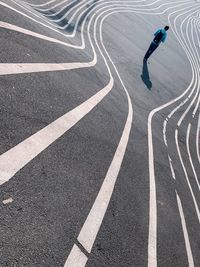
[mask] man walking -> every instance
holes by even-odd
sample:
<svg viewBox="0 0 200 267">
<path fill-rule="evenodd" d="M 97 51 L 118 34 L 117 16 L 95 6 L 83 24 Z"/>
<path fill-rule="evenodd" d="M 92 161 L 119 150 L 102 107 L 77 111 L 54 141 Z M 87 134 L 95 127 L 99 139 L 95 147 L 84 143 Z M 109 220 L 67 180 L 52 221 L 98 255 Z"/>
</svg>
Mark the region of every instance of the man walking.
<svg viewBox="0 0 200 267">
<path fill-rule="evenodd" d="M 161 42 L 163 42 L 164 43 L 167 37 L 167 32 L 169 28 L 169 26 L 165 26 L 164 29 L 158 29 L 154 34 L 155 37 L 154 38 L 149 48 L 144 57 L 144 61 L 147 61 L 150 56 L 158 47 Z"/>
</svg>

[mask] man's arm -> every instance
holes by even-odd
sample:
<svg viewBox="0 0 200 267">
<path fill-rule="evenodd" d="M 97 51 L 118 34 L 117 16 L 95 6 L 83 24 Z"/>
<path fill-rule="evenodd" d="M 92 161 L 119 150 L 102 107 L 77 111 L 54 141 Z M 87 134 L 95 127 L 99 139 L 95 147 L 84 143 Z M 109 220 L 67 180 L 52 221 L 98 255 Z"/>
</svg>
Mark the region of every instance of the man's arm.
<svg viewBox="0 0 200 267">
<path fill-rule="evenodd" d="M 161 41 L 164 43 L 166 39 L 167 35 L 166 33 L 165 33 L 162 38 Z"/>
<path fill-rule="evenodd" d="M 154 33 L 154 37 L 155 36 L 159 33 L 161 29 L 159 29 Z"/>
</svg>

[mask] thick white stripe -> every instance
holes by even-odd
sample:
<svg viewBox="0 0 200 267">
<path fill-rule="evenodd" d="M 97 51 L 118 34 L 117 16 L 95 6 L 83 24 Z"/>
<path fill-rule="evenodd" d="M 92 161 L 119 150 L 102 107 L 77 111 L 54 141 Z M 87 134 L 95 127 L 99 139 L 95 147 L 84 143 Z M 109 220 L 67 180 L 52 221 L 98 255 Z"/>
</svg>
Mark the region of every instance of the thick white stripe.
<svg viewBox="0 0 200 267">
<path fill-rule="evenodd" d="M 111 79 L 108 85 L 96 94 L 83 103 L 64 115 L 53 122 L 44 128 L 20 143 L 0 156 L 0 184 L 7 182 L 12 176 L 40 153 L 65 133 L 95 107 L 109 92 L 113 86 L 113 79 Z"/>
<path fill-rule="evenodd" d="M 149 161 L 149 189 L 150 193 L 149 202 L 149 226 L 148 247 L 148 267 L 156 267 L 157 265 L 157 211 L 156 190 L 156 184 L 155 180 L 154 161 L 153 145 L 152 132 L 152 120 L 153 116 L 156 111 L 152 111 L 149 115 L 148 122 L 148 141 Z"/>
<path fill-rule="evenodd" d="M 93 61 L 86 63 L 77 62 L 73 63 L 25 63 L 0 63 L 0 75 L 5 75 L 18 74 L 29 73 L 48 72 L 61 71 L 77 69 L 83 68 L 90 67 L 94 66 L 96 64 L 96 60 L 93 60 Z"/>
<path fill-rule="evenodd" d="M 179 213 L 181 218 L 181 222 L 184 236 L 185 243 L 187 254 L 188 259 L 189 267 L 194 267 L 194 264 L 192 252 L 189 239 L 188 233 L 185 220 L 183 211 L 181 201 L 177 193 L 176 192 L 176 196 L 178 205 Z"/>
<path fill-rule="evenodd" d="M 95 240 L 103 219 L 111 198 L 117 178 L 122 162 L 128 142 L 131 128 L 132 122 L 133 111 L 130 97 L 126 88 L 118 72 L 105 47 L 103 43 L 102 36 L 102 25 L 104 20 L 109 14 L 102 19 L 100 26 L 100 38 L 103 48 L 114 68 L 119 78 L 126 93 L 128 101 L 128 114 L 126 122 L 121 138 L 114 156 L 105 178 L 100 190 L 87 218 L 78 236 L 78 240 L 88 252 L 91 252 L 92 247 Z M 99 50 L 106 62 L 105 58 L 97 42 L 96 42 Z M 110 73 L 109 67 L 106 63 L 106 64 Z M 95 42 L 96 40 L 96 33 L 95 35 Z M 71 257 L 71 254 L 68 256 Z"/>
<path fill-rule="evenodd" d="M 11 24 L 1 21 L 0 22 L 0 27 L 3 28 L 14 31 L 28 35 L 34 37 L 45 40 L 51 42 L 61 44 L 65 46 L 69 46 L 71 45 L 64 42 L 58 40 L 54 38 L 49 37 L 35 32 L 31 31 L 21 27 Z"/>
<path fill-rule="evenodd" d="M 86 265 L 88 259 L 84 253 L 80 250 L 76 244 L 75 244 L 72 249 L 70 253 L 70 255 L 67 260 L 64 266 L 65 267 L 82 267 Z"/>
<path fill-rule="evenodd" d="M 109 168 L 103 183 L 97 197 L 89 214 L 82 228 L 78 237 L 78 240 L 84 247 L 88 252 L 91 252 L 92 247 L 98 232 L 106 211 L 112 195 L 117 177 L 120 169 L 125 152 L 129 137 L 131 126 L 132 118 L 132 114 L 130 110 L 127 120 L 121 139 L 118 146 L 111 164 Z"/>
</svg>

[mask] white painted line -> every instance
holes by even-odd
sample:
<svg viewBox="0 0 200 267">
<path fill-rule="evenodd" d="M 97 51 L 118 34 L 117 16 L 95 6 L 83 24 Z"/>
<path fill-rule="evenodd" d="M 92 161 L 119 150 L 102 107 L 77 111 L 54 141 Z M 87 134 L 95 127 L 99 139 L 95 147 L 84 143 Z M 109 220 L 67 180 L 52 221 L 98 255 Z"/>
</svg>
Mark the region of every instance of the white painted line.
<svg viewBox="0 0 200 267">
<path fill-rule="evenodd" d="M 76 14 L 78 13 L 76 12 L 81 10 L 77 7 L 79 7 L 81 4 L 83 8 L 84 7 L 83 3 L 86 2 L 89 4 L 88 0 L 83 0 L 85 1 L 80 2 L 72 7 L 58 20 L 52 19 L 52 21 L 57 22 L 61 21 L 62 19 L 67 17 L 70 14 L 68 13 L 72 13 L 75 8 L 74 14 Z M 45 14 L 46 17 L 49 18 L 57 16 L 57 15 L 65 10 L 68 6 L 72 4 L 73 3 L 68 4 L 63 6 L 56 12 L 48 14 Z M 42 9 L 43 10 L 40 9 L 42 12 L 47 11 L 50 9 L 44 9 L 46 10 Z M 62 4 L 67 1 L 65 0 L 64 1 L 59 3 L 60 6 Z M 55 5 L 57 6 L 52 7 L 54 8 L 59 5 Z M 84 10 L 84 11 L 88 9 L 87 8 L 85 9 Z M 76 3 L 77 0 L 75 0 Z M 71 18 L 70 19 L 71 21 Z"/>
<path fill-rule="evenodd" d="M 86 265 L 88 259 L 86 255 L 80 250 L 76 244 L 75 243 L 70 253 L 70 255 L 65 263 L 64 267 L 82 267 Z"/>
<path fill-rule="evenodd" d="M 4 205 L 12 203 L 13 201 L 12 197 L 11 197 L 7 199 L 2 201 Z"/>
<path fill-rule="evenodd" d="M 121 79 L 116 67 L 110 57 L 103 43 L 102 34 L 102 26 L 104 19 L 105 21 L 106 15 L 102 20 L 100 24 L 100 38 L 103 48 L 114 68 L 118 76 L 127 95 L 128 105 L 128 114 L 124 129 L 120 140 L 112 161 L 100 190 L 94 203 L 84 224 L 78 236 L 78 240 L 87 251 L 91 252 L 92 247 L 102 222 L 108 206 L 113 192 L 114 188 L 124 156 L 128 142 L 132 123 L 133 115 L 133 111 L 132 107 L 131 100 L 122 80 Z M 102 53 L 99 46 L 100 53 Z"/>
<path fill-rule="evenodd" d="M 117 178 L 122 162 L 124 156 L 128 141 L 130 132 L 132 119 L 132 114 L 130 110 L 127 120 L 123 133 L 116 151 L 112 161 L 100 190 L 87 218 L 78 236 L 78 240 L 86 250 L 90 253 L 97 234 L 99 230 L 112 195 Z"/>
<path fill-rule="evenodd" d="M 0 156 L 0 185 L 6 182 L 11 178 L 22 168 L 29 162 L 45 149 L 65 133 L 86 115 L 109 93 L 113 86 L 113 79 L 111 79 L 108 85 L 86 101 L 56 120 L 33 135 L 23 141 Z"/>
<path fill-rule="evenodd" d="M 172 176 L 174 180 L 176 179 L 175 174 L 175 172 L 172 164 L 172 160 L 168 154 L 168 158 L 170 166 Z"/>
<path fill-rule="evenodd" d="M 81 230 L 78 237 L 78 240 L 83 247 L 90 253 L 95 240 L 104 217 L 110 201 L 114 188 L 124 156 L 128 142 L 132 123 L 133 111 L 131 100 L 127 90 L 118 72 L 116 67 L 110 57 L 103 43 L 102 34 L 102 26 L 103 22 L 106 17 L 106 15 L 102 20 L 100 24 L 100 38 L 103 48 L 114 68 L 119 78 L 126 93 L 128 102 L 128 114 L 124 129 L 117 148 L 110 166 L 105 177 L 102 185 L 94 203 Z M 98 48 L 104 59 L 111 76 L 111 72 L 104 56 L 97 42 L 96 43 Z M 77 259 L 73 260 L 78 264 Z M 69 257 L 72 257 L 71 252 Z M 95 36 L 95 42 L 96 40 L 96 34 Z"/>
<path fill-rule="evenodd" d="M 166 135 L 166 131 L 168 119 L 167 117 L 164 121 L 163 126 L 163 137 L 165 145 L 168 147 Z"/>
<path fill-rule="evenodd" d="M 179 146 L 178 141 L 178 131 L 176 128 L 175 135 L 175 139 L 178 153 L 181 164 L 184 172 L 187 183 L 191 193 L 195 208 L 197 216 L 199 222 L 200 224 L 200 213 L 197 202 L 192 189 L 188 176 L 185 166 L 183 162 L 182 157 L 181 155 Z"/>
<path fill-rule="evenodd" d="M 179 213 L 181 218 L 181 222 L 184 236 L 185 243 L 187 254 L 188 259 L 189 267 L 194 267 L 194 264 L 192 252 L 190 244 L 189 237 L 188 233 L 185 219 L 182 206 L 181 201 L 177 193 L 176 192 L 176 196 L 178 205 Z"/>
<path fill-rule="evenodd" d="M 65 3 L 67 3 L 64 7 L 66 8 L 67 7 L 72 4 L 76 2 L 78 0 L 74 0 L 73 2 L 68 3 L 70 1 L 66 0 L 62 0 L 64 1 L 59 1 L 59 2 L 53 5 L 50 6 L 52 7 L 46 8 L 34 8 L 38 11 L 44 12 L 51 11 L 52 11 L 56 8 Z M 55 13 L 52 13 L 53 16 Z M 30 6 L 32 6 L 31 4 Z M 76 8 L 76 5 L 75 6 Z"/>
<path fill-rule="evenodd" d="M 190 151 L 189 139 L 191 128 L 191 124 L 190 122 L 187 129 L 186 142 L 186 146 L 189 159 L 193 172 L 195 179 L 199 190 L 200 192 L 200 186 L 197 176 L 192 160 L 192 159 Z"/>
<path fill-rule="evenodd" d="M 94 66 L 96 63 L 94 59 L 93 61 L 86 63 L 77 62 L 75 63 L 27 63 L 0 63 L 0 76 L 2 75 L 21 74 L 30 73 L 49 72 L 62 71 L 78 69 L 83 68 L 88 68 Z"/>
<path fill-rule="evenodd" d="M 154 115 L 159 111 L 172 104 L 177 102 L 180 99 L 186 95 L 186 94 L 190 89 L 194 78 L 193 63 L 189 53 L 183 44 L 181 39 L 179 35 L 178 34 L 174 32 L 173 27 L 170 22 L 170 16 L 177 12 L 178 11 L 175 11 L 168 15 L 168 19 L 170 26 L 171 30 L 175 33 L 176 36 L 183 48 L 186 54 L 187 55 L 192 68 L 192 80 L 188 88 L 181 95 L 165 104 L 151 111 L 148 118 L 148 139 L 149 161 L 149 184 L 150 188 L 149 203 L 149 225 L 148 248 L 148 267 L 157 267 L 157 207 L 156 186 L 154 166 L 153 142 L 152 133 L 152 120 Z M 164 124 L 164 135 L 166 130 L 166 126 Z M 179 12 L 185 9 L 186 8 L 182 8 L 184 9 L 178 10 Z M 184 20 L 183 20 L 181 24 L 181 28 L 182 27 Z M 179 15 L 175 18 L 176 22 L 176 18 L 181 15 Z"/>
<path fill-rule="evenodd" d="M 178 122 L 177 124 L 180 128 L 180 126 L 183 120 L 192 106 L 194 103 L 198 95 L 199 91 L 197 89 L 195 96 L 194 97 L 184 112 Z"/>
<path fill-rule="evenodd" d="M 14 11 L 19 14 L 37 23 L 38 24 L 42 25 L 42 26 L 52 30 L 53 31 L 65 37 L 69 37 L 67 38 L 73 37 L 73 36 L 65 34 L 58 30 L 48 25 L 46 25 L 46 24 L 39 21 L 38 19 L 39 18 L 35 19 L 20 11 L 7 4 L 3 3 L 5 2 L 0 1 L 0 5 L 4 6 L 4 7 L 8 8 L 13 11 Z M 68 44 L 68 46 L 78 49 L 84 49 L 85 47 L 84 39 L 82 37 L 82 41 L 83 41 L 81 46 L 74 45 L 70 44 Z M 18 3 L 17 3 L 20 7 L 25 9 L 25 7 L 21 5 Z M 25 10 L 28 11 L 33 15 L 37 15 L 35 14 L 29 10 Z M 83 32 L 80 33 L 83 34 Z"/>
<path fill-rule="evenodd" d="M 26 29 L 18 26 L 1 21 L 0 22 L 0 27 L 3 28 L 14 31 L 24 34 L 41 39 L 47 41 L 60 44 L 65 46 L 69 46 L 71 45 L 65 42 L 60 41 L 54 38 L 49 37 L 32 31 Z"/>
<path fill-rule="evenodd" d="M 44 6 L 52 3 L 58 1 L 56 0 L 52 0 L 41 4 L 37 4 L 27 3 L 31 6 L 36 7 Z"/>
<path fill-rule="evenodd" d="M 149 198 L 149 226 L 148 247 L 148 267 L 156 267 L 157 265 L 157 211 L 156 184 L 155 180 L 154 161 L 153 145 L 152 130 L 152 119 L 155 112 L 151 112 L 149 115 L 148 120 L 148 141 L 149 161 L 149 189 L 150 193 Z"/>
<path fill-rule="evenodd" d="M 199 163 L 200 163 L 200 147 L 199 149 L 200 145 L 200 112 L 199 114 L 198 122 L 197 126 L 196 141 L 196 147 L 197 155 Z"/>
</svg>

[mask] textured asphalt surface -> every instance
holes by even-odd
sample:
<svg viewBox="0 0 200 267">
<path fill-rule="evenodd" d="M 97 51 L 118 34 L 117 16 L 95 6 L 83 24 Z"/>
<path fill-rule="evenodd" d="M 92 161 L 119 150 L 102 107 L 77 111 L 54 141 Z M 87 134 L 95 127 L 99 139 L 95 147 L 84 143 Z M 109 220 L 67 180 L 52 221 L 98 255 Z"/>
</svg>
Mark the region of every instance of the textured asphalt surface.
<svg viewBox="0 0 200 267">
<path fill-rule="evenodd" d="M 127 98 L 116 72 L 106 57 L 114 79 L 113 89 L 97 106 L 70 129 L 14 175 L 10 180 L 0 186 L 0 267 L 63 267 L 89 212 L 99 191 L 112 160 L 122 134 L 128 113 L 128 105 Z M 160 14 L 155 14 L 165 10 L 165 6 L 151 11 L 151 7 L 159 7 L 151 0 L 140 3 L 146 5 L 147 14 L 140 12 L 118 12 L 107 17 L 103 23 L 102 38 L 109 55 L 116 67 L 132 101 L 133 109 L 133 122 L 126 150 L 109 205 L 90 254 L 86 266 L 91 267 L 142 267 L 148 265 L 149 199 L 148 116 L 152 110 L 180 96 L 189 86 L 193 76 L 193 72 L 184 48 L 170 28 L 166 43 L 160 46 L 145 65 L 143 61 L 143 57 L 152 39 L 155 30 L 168 24 L 168 14 L 179 9 L 175 7 Z M 0 75 L 0 153 L 3 154 L 24 140 L 85 101 L 108 84 L 110 78 L 103 58 L 97 49 L 97 63 L 93 67 L 59 71 L 4 75 Z M 194 203 L 176 147 L 175 136 L 178 121 L 193 99 L 195 92 L 189 101 L 178 109 L 169 121 L 167 131 L 168 148 L 163 141 L 163 123 L 168 114 L 181 103 L 181 99 L 156 113 L 152 120 L 152 129 L 154 152 L 154 161 L 157 202 L 157 265 L 161 267 L 182 267 L 189 266 L 184 236 L 176 197 L 177 193 L 181 200 L 191 247 L 194 266 L 200 266 L 200 226 Z M 74 49 L 1 27 L 0 41 L 1 45 L 1 63 L 55 63 L 88 62 L 93 59 L 93 52 L 84 28 L 86 49 Z M 200 164 L 198 160 L 196 137 L 198 130 L 199 106 L 195 116 L 191 113 L 198 103 L 199 91 L 179 128 L 180 151 L 198 207 L 200 208 L 200 194 L 194 175 L 200 180 Z M 75 45 L 81 45 L 81 21 L 74 38 L 68 38 L 5 6 L 0 5 L 0 16 L 2 21 Z M 17 1 L 6 0 L 2 2 L 27 15 L 36 18 L 28 10 L 37 13 L 29 4 L 41 4 L 46 2 L 41 0 Z M 186 145 L 187 126 L 191 122 L 190 148 L 195 174 L 192 168 Z M 193 26 L 184 24 L 182 31 L 183 36 L 192 39 Z M 194 1 L 186 1 L 188 14 L 194 10 L 199 11 L 198 3 Z M 86 20 L 87 25 L 99 4 L 104 2 L 95 1 L 94 12 L 88 4 L 91 13 Z M 176 176 L 173 180 L 168 158 L 170 154 Z M 72 4 L 65 11 L 75 8 L 81 1 L 67 1 Z M 161 4 L 168 2 L 168 7 L 173 6 L 181 1 L 161 1 Z M 177 19 L 176 24 L 179 33 L 181 23 L 186 16 Z M 97 40 L 100 45 L 100 23 L 97 22 Z M 199 59 L 191 43 L 196 60 L 196 69 L 199 69 Z M 37 20 L 45 23 L 45 16 L 39 13 Z M 194 36 L 197 52 L 199 52 L 198 38 Z M 4 204 L 3 201 L 12 197 L 13 203 Z M 45 14 L 54 13 L 60 9 L 56 7 Z M 64 25 L 64 20 L 59 24 L 55 24 L 54 28 Z M 72 28 L 61 32 L 70 34 Z M 94 23 L 90 32 L 93 37 Z M 56 15 L 57 20 L 62 15 Z M 50 4 L 45 7 L 52 8 Z"/>
</svg>

